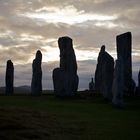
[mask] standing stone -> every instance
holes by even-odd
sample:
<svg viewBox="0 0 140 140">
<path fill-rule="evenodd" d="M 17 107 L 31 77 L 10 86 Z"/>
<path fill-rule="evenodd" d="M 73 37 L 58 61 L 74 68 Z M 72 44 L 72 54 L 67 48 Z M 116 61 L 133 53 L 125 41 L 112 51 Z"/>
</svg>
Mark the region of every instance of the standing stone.
<svg viewBox="0 0 140 140">
<path fill-rule="evenodd" d="M 138 77 L 138 87 L 140 87 L 140 72 L 139 70 Z"/>
<path fill-rule="evenodd" d="M 7 61 L 6 74 L 6 91 L 5 89 L 6 95 L 10 95 L 13 94 L 14 90 L 13 84 L 14 82 L 14 68 L 13 64 L 11 60 L 9 60 Z"/>
<path fill-rule="evenodd" d="M 112 56 L 105 51 L 105 47 L 104 44 L 101 48 L 100 52 L 99 53 L 98 60 L 95 73 L 95 90 L 103 95 L 104 98 L 111 100 L 112 96 L 112 84 L 113 80 L 114 64 L 114 60 Z"/>
<path fill-rule="evenodd" d="M 139 70 L 138 77 L 138 86 L 137 91 L 137 95 L 140 95 L 140 72 Z"/>
<path fill-rule="evenodd" d="M 57 97 L 58 96 L 74 96 L 76 94 L 78 87 L 79 79 L 77 73 L 77 65 L 75 53 L 73 47 L 72 39 L 68 37 L 62 37 L 58 39 L 58 43 L 60 51 L 60 68 L 55 68 L 53 71 L 53 79 L 54 91 Z"/>
<path fill-rule="evenodd" d="M 122 58 L 123 67 L 124 75 L 124 94 L 129 95 L 131 94 L 132 84 L 133 84 L 132 81 L 132 61 L 131 54 L 132 50 L 131 52 L 131 47 L 132 41 L 131 32 L 128 32 L 117 36 L 116 41 L 117 39 L 117 55 L 118 59 Z"/>
<path fill-rule="evenodd" d="M 91 78 L 91 82 L 89 84 L 89 90 L 92 91 L 95 89 L 95 85 L 93 81 L 93 78 Z"/>
<path fill-rule="evenodd" d="M 41 66 L 42 60 L 42 54 L 40 50 L 38 50 L 36 54 L 36 56 L 34 60 L 33 59 L 32 68 L 32 75 L 31 90 L 31 94 L 34 95 L 41 95 L 42 91 L 42 70 Z"/>
<path fill-rule="evenodd" d="M 113 97 L 112 102 L 114 106 L 119 107 L 123 107 L 123 96 L 124 90 L 123 92 L 124 85 L 123 66 L 122 60 L 121 58 L 117 60 L 116 59 L 116 63 L 114 72 L 114 76 L 112 88 Z"/>
</svg>

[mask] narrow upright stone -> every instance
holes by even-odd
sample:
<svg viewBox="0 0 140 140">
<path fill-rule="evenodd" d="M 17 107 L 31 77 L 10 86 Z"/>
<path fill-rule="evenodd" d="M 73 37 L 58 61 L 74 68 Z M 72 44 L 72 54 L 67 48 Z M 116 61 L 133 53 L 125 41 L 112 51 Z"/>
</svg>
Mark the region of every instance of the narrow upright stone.
<svg viewBox="0 0 140 140">
<path fill-rule="evenodd" d="M 6 72 L 6 76 L 5 81 L 6 79 L 6 90 L 5 91 L 6 95 L 12 95 L 14 91 L 13 82 L 14 84 L 14 68 L 13 64 L 11 60 L 8 60 L 7 63 Z"/>
<path fill-rule="evenodd" d="M 132 87 L 132 61 L 131 54 L 132 50 L 131 52 L 132 46 L 131 48 L 132 44 L 132 41 L 131 32 L 128 32 L 117 36 L 116 41 L 117 39 L 117 56 L 119 60 L 121 57 L 123 65 L 124 81 L 124 94 L 128 94 L 126 95 L 132 94 L 129 92 L 133 92 L 131 91 Z"/>
<path fill-rule="evenodd" d="M 95 89 L 95 85 L 93 81 L 93 78 L 91 78 L 91 82 L 89 84 L 89 90 L 92 91 Z"/>
<path fill-rule="evenodd" d="M 140 72 L 139 70 L 138 77 L 138 87 L 140 87 Z"/>
<path fill-rule="evenodd" d="M 117 60 L 116 59 L 116 63 L 114 72 L 114 76 L 112 89 L 113 97 L 112 102 L 114 106 L 119 107 L 123 107 L 123 100 L 124 90 L 123 92 L 124 85 L 123 66 L 122 60 L 121 58 Z"/>
<path fill-rule="evenodd" d="M 139 70 L 138 77 L 138 95 L 140 95 L 140 72 Z"/>
<path fill-rule="evenodd" d="M 60 52 L 60 68 L 55 68 L 53 71 L 53 79 L 54 91 L 56 96 L 74 96 L 76 94 L 78 87 L 78 83 L 79 79 L 77 73 L 77 65 L 75 53 L 73 47 L 72 39 L 68 37 L 62 37 L 58 39 L 58 43 Z"/>
<path fill-rule="evenodd" d="M 95 74 L 95 90 L 103 95 L 104 98 L 111 100 L 112 96 L 112 84 L 113 80 L 114 64 L 114 60 L 112 56 L 105 51 L 105 47 L 104 44 L 101 48 L 97 61 L 97 64 Z"/>
<path fill-rule="evenodd" d="M 38 50 L 36 54 L 36 56 L 34 60 L 33 59 L 32 70 L 32 75 L 31 90 L 31 94 L 34 95 L 41 95 L 42 91 L 42 70 L 41 66 L 42 60 L 42 54 L 40 50 Z"/>
</svg>

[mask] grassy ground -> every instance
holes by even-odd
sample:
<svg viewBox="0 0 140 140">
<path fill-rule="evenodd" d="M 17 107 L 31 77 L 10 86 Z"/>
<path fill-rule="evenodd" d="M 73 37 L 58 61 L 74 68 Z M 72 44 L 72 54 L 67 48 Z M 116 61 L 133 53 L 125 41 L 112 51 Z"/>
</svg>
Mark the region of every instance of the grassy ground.
<svg viewBox="0 0 140 140">
<path fill-rule="evenodd" d="M 0 96 L 0 140 L 22 140 L 26 139 L 35 140 L 49 140 L 47 139 L 54 140 L 92 140 L 140 140 L 140 98 L 129 98 L 125 100 L 125 109 L 119 109 L 113 108 L 111 104 L 106 102 L 100 97 L 94 97 L 86 99 L 70 99 L 72 100 L 64 99 L 58 99 L 52 96 L 44 96 L 39 97 L 23 96 Z"/>
</svg>

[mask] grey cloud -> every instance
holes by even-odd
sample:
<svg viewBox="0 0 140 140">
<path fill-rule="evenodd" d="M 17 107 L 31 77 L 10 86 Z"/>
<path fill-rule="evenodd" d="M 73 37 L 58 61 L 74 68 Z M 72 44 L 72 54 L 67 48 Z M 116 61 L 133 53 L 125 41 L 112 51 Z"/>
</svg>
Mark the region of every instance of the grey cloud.
<svg viewBox="0 0 140 140">
<path fill-rule="evenodd" d="M 31 45 L 20 46 L 22 47 L 18 46 L 20 47 L 9 46 L 8 49 L 4 49 L 1 51 L 0 52 L 0 64 L 5 64 L 8 59 L 12 59 L 13 62 L 17 64 L 22 63 L 28 63 L 30 59 L 31 59 L 34 54 L 35 56 L 35 52 L 39 49 L 42 51 L 44 51 L 44 49 L 40 48 L 40 47 L 33 44 Z"/>
<path fill-rule="evenodd" d="M 114 42 L 113 40 L 112 34 L 115 36 L 118 32 L 122 32 L 126 30 L 122 29 L 122 31 L 115 29 L 114 28 L 112 32 L 110 29 L 108 29 L 100 27 L 96 27 L 94 26 L 94 22 L 89 23 L 82 23 L 88 26 L 86 29 L 82 27 L 80 29 L 77 24 L 77 27 L 70 26 L 72 27 L 65 25 L 67 24 L 60 24 L 56 25 L 52 24 L 48 24 L 40 26 L 39 25 L 39 21 L 36 21 L 36 22 L 30 19 L 24 18 L 20 18 L 18 16 L 17 20 L 19 18 L 19 21 L 16 20 L 16 19 L 12 22 L 14 22 L 11 28 L 17 32 L 17 33 L 22 32 L 29 32 L 33 34 L 39 34 L 49 38 L 50 37 L 58 38 L 58 36 L 61 36 L 67 34 L 71 35 L 72 37 L 76 37 L 77 43 L 78 45 L 81 40 L 80 46 L 83 46 L 83 48 L 91 49 L 93 48 L 92 46 L 103 44 L 107 44 L 107 46 L 114 46 L 115 44 L 116 43 L 108 44 L 108 42 Z M 87 9 L 85 4 L 94 6 L 101 5 L 107 3 L 109 3 L 113 5 L 112 7 L 118 7 L 116 8 L 120 7 L 115 4 L 112 3 L 116 3 L 115 1 L 105 1 L 98 3 L 97 3 L 94 1 L 86 1 L 82 0 L 78 2 Z M 128 8 L 129 5 L 133 3 L 132 2 L 128 2 L 124 1 L 123 3 L 117 0 L 117 5 L 120 4 L 121 6 L 125 6 Z M 31 7 L 32 6 L 33 6 L 40 3 L 41 4 L 42 2 L 45 6 L 47 2 L 43 1 L 32 1 Z M 126 19 L 121 18 L 121 23 L 124 24 L 130 23 L 127 18 Z M 76 7 L 76 3 L 75 1 L 71 1 L 65 2 L 61 2 L 63 6 L 63 3 L 67 4 L 73 3 Z M 47 3 L 51 3 L 56 5 L 61 3 L 57 1 L 51 1 Z M 120 22 L 119 18 L 118 21 L 113 21 L 118 23 L 120 23 Z M 106 6 L 105 4 L 104 6 L 103 10 Z M 92 35 L 94 37 L 91 39 Z M 23 2 L 22 0 L 22 6 L 24 1 Z M 108 48 L 111 49 L 112 47 Z M 135 7 L 136 3 L 135 5 L 133 4 Z M 109 6 L 108 4 L 107 8 Z M 41 20 L 40 24 L 42 22 Z M 126 25 L 125 29 L 127 27 Z M 90 25 L 93 24 L 92 26 Z M 63 29 L 63 33 L 62 31 Z M 101 31 L 101 35 L 100 33 Z"/>
<path fill-rule="evenodd" d="M 133 39 L 133 50 L 139 50 L 140 46 L 140 34 L 139 30 L 140 20 L 139 18 L 140 12 L 139 8 L 140 2 L 139 0 L 97 0 L 67 0 L 69 1 L 61 0 L 13 0 L 15 1 L 7 0 L 0 0 L 0 33 L 4 33 L 9 30 L 12 33 L 0 37 L 0 44 L 2 48 L 0 52 L 0 65 L 1 63 L 0 72 L 0 78 L 3 77 L 4 80 L 5 71 L 5 66 L 7 59 L 12 59 L 14 63 L 23 63 L 26 65 L 16 65 L 15 85 L 21 85 L 30 84 L 31 79 L 31 64 L 26 64 L 35 54 L 36 50 L 41 48 L 42 52 L 47 51 L 42 48 L 48 45 L 54 48 L 58 47 L 57 46 L 57 37 L 67 35 L 73 38 L 74 45 L 76 45 L 76 49 L 82 51 L 86 50 L 93 51 L 91 50 L 99 51 L 101 45 L 105 44 L 106 48 L 109 53 L 116 52 L 116 35 L 120 34 L 127 31 L 131 31 Z M 96 26 L 97 20 L 91 21 L 91 20 L 78 24 L 70 25 L 62 23 L 54 24 L 47 23 L 40 20 L 36 20 L 24 17 L 19 15 L 28 12 L 34 12 L 36 10 L 45 6 L 47 7 L 51 6 L 60 8 L 64 9 L 63 8 L 70 5 L 74 6 L 78 11 L 84 11 L 85 13 L 105 15 L 110 15 L 108 16 L 117 15 L 117 19 L 109 21 L 101 21 L 105 24 L 104 26 Z M 78 72 L 80 76 L 80 88 L 87 88 L 90 78 L 94 73 L 96 64 L 96 60 L 89 60 L 85 61 L 78 61 Z M 52 88 L 52 83 L 51 76 L 53 68 L 57 67 L 60 64 L 57 62 L 49 62 L 42 65 L 43 67 L 43 73 L 44 77 L 43 82 L 43 87 L 48 88 Z M 133 70 L 135 79 L 140 66 L 140 57 L 133 54 Z M 22 40 L 21 34 L 24 34 L 32 35 L 40 35 L 44 39 L 36 40 Z M 107 22 L 110 22 L 118 26 L 111 28 L 106 27 Z M 54 38 L 54 41 L 47 42 L 46 40 Z M 20 77 L 24 74 L 24 78 Z M 5 81 L 0 79 L 0 82 Z M 1 86 L 5 83 L 0 83 Z M 7 47 L 9 49 L 3 49 Z"/>
</svg>

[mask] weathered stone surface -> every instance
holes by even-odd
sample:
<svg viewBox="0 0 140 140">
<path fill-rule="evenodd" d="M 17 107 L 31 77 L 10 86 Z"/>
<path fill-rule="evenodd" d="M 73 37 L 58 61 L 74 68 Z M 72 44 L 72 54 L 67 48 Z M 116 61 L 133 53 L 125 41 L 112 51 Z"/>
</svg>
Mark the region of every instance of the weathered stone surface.
<svg viewBox="0 0 140 140">
<path fill-rule="evenodd" d="M 124 84 L 124 78 L 123 73 L 124 75 L 123 70 L 123 63 L 121 58 L 117 60 L 116 59 L 116 63 L 114 72 L 114 76 L 112 88 L 113 97 L 112 101 L 113 105 L 117 106 L 118 107 L 123 107 L 123 100 L 124 90 L 123 92 Z"/>
<path fill-rule="evenodd" d="M 139 70 L 138 77 L 138 87 L 140 87 L 140 72 Z"/>
<path fill-rule="evenodd" d="M 31 90 L 31 94 L 34 95 L 41 95 L 42 91 L 42 70 L 41 66 L 42 60 L 42 54 L 40 50 L 38 50 L 36 54 L 36 56 L 34 60 L 33 59 L 32 68 L 32 75 Z"/>
<path fill-rule="evenodd" d="M 95 73 L 95 90 L 101 93 L 104 97 L 105 98 L 110 100 L 112 97 L 112 84 L 113 80 L 114 64 L 114 60 L 112 56 L 105 51 L 105 46 L 102 46 L 100 51 L 99 53 L 98 60 Z"/>
<path fill-rule="evenodd" d="M 60 39 L 59 37 L 58 43 L 60 51 L 60 68 L 55 68 L 53 71 L 53 77 L 54 91 L 57 97 L 58 96 L 73 96 L 75 95 L 78 88 L 79 79 L 77 73 L 77 65 L 75 53 L 73 48 L 72 39 L 68 37 L 61 37 Z"/>
<path fill-rule="evenodd" d="M 13 64 L 11 60 L 8 60 L 7 63 L 6 72 L 6 76 L 5 81 L 6 79 L 6 87 L 5 91 L 6 95 L 10 95 L 13 94 L 14 90 L 13 84 L 14 82 L 14 68 Z"/>
<path fill-rule="evenodd" d="M 91 78 L 91 82 L 89 82 L 89 90 L 91 91 L 95 90 L 95 85 L 93 81 L 93 78 Z"/>
<path fill-rule="evenodd" d="M 133 94 L 132 93 L 132 85 L 133 87 L 132 78 L 132 63 L 131 52 L 132 52 L 131 50 L 132 46 L 131 48 L 132 41 L 131 32 L 128 32 L 117 36 L 116 41 L 117 39 L 117 55 L 118 59 L 122 58 L 123 67 L 124 75 L 124 94 L 129 95 Z"/>
</svg>

